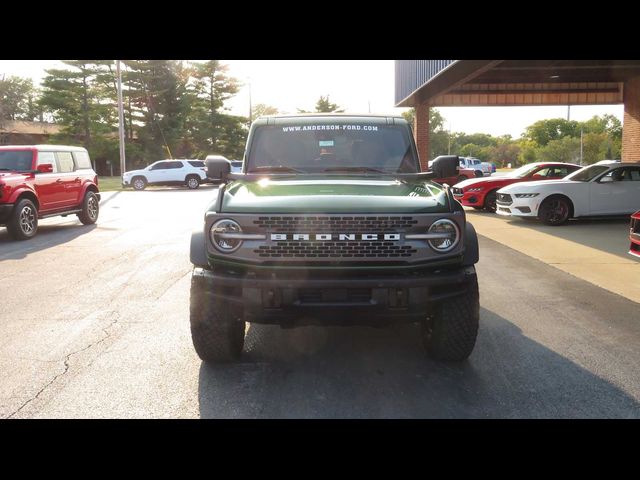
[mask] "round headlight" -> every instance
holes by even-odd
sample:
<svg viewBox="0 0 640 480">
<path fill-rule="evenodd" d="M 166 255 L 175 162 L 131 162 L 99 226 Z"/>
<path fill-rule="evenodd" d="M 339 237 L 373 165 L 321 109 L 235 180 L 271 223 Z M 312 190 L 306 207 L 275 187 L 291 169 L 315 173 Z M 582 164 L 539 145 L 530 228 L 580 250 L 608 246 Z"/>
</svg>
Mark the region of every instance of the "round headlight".
<svg viewBox="0 0 640 480">
<path fill-rule="evenodd" d="M 242 245 L 242 240 L 228 237 L 224 234 L 237 234 L 242 232 L 240 225 L 235 221 L 228 219 L 222 219 L 213 224 L 210 231 L 210 237 L 212 242 L 216 249 L 224 253 L 231 253 L 238 249 Z"/>
<path fill-rule="evenodd" d="M 434 222 L 429 228 L 428 233 L 433 234 L 440 234 L 441 238 L 429 239 L 428 242 L 431 247 L 436 251 L 442 253 L 450 251 L 458 244 L 460 236 L 459 228 L 456 223 L 448 219 L 441 219 Z"/>
</svg>

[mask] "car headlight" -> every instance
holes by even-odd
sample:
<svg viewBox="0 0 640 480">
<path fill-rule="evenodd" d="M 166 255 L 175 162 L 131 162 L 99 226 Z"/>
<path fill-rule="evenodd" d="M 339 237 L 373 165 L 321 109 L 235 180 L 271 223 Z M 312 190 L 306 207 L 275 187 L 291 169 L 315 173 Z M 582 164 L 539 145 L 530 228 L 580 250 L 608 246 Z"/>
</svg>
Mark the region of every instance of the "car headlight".
<svg viewBox="0 0 640 480">
<path fill-rule="evenodd" d="M 430 227 L 428 231 L 428 243 L 434 250 L 440 253 L 445 253 L 452 250 L 458 243 L 460 238 L 460 232 L 456 223 L 448 219 L 441 219 L 434 222 Z"/>
<path fill-rule="evenodd" d="M 515 194 L 515 197 L 518 198 L 531 198 L 535 197 L 539 195 L 539 193 L 526 193 L 522 194 Z"/>
<path fill-rule="evenodd" d="M 242 239 L 236 238 L 242 234 L 242 229 L 238 223 L 230 219 L 222 219 L 213 224 L 210 230 L 210 237 L 213 244 L 216 249 L 224 253 L 231 253 L 237 250 L 242 245 Z"/>
<path fill-rule="evenodd" d="M 483 190 L 483 187 L 473 187 L 475 188 L 471 188 L 466 191 L 470 192 L 478 192 Z"/>
</svg>

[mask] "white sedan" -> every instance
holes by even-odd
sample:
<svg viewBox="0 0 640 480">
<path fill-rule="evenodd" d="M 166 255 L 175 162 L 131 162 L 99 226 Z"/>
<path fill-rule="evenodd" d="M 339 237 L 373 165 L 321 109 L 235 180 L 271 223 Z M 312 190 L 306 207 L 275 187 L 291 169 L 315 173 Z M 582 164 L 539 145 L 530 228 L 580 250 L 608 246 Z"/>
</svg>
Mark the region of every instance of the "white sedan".
<svg viewBox="0 0 640 480">
<path fill-rule="evenodd" d="M 623 163 L 606 160 L 576 171 L 560 180 L 549 180 L 512 184 L 497 191 L 497 214 L 525 217 L 536 217 L 545 223 L 551 225 L 562 225 L 570 218 L 593 216 L 624 215 L 634 213 L 640 204 L 640 163 Z"/>
</svg>

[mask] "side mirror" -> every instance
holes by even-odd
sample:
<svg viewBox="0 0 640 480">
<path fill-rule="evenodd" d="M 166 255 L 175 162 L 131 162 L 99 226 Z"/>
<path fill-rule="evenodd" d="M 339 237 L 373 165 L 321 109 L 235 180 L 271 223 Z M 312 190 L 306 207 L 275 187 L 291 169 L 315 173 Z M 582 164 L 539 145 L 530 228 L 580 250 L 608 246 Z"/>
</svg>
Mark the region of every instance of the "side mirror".
<svg viewBox="0 0 640 480">
<path fill-rule="evenodd" d="M 205 164 L 206 164 L 207 177 L 212 180 L 218 180 L 222 182 L 225 182 L 231 170 L 231 165 L 230 161 L 222 159 L 212 159 L 210 160 L 206 160 Z"/>
<path fill-rule="evenodd" d="M 52 173 L 53 171 L 53 165 L 51 164 L 41 164 L 37 166 L 37 171 L 41 173 Z"/>
<path fill-rule="evenodd" d="M 459 157 L 452 155 L 445 156 L 441 156 L 437 157 L 432 161 L 431 168 L 436 178 L 446 178 L 456 176 L 458 175 L 459 163 Z"/>
<path fill-rule="evenodd" d="M 604 176 L 606 177 L 602 177 L 599 181 L 601 183 L 612 183 L 614 181 L 612 177 L 610 176 Z"/>
</svg>

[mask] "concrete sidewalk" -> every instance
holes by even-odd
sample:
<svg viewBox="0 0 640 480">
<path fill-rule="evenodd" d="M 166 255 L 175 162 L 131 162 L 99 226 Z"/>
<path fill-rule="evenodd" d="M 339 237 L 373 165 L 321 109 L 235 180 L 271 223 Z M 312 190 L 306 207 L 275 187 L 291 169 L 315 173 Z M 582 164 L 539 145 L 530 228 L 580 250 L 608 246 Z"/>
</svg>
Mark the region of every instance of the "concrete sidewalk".
<svg viewBox="0 0 640 480">
<path fill-rule="evenodd" d="M 629 219 L 582 220 L 572 221 L 567 225 L 556 227 L 547 226 L 536 220 L 527 220 L 516 218 L 505 218 L 496 215 L 465 208 L 468 220 L 474 225 L 478 234 L 491 239 L 579 278 L 636 302 L 640 303 L 640 261 L 628 254 L 629 244 Z"/>
</svg>

